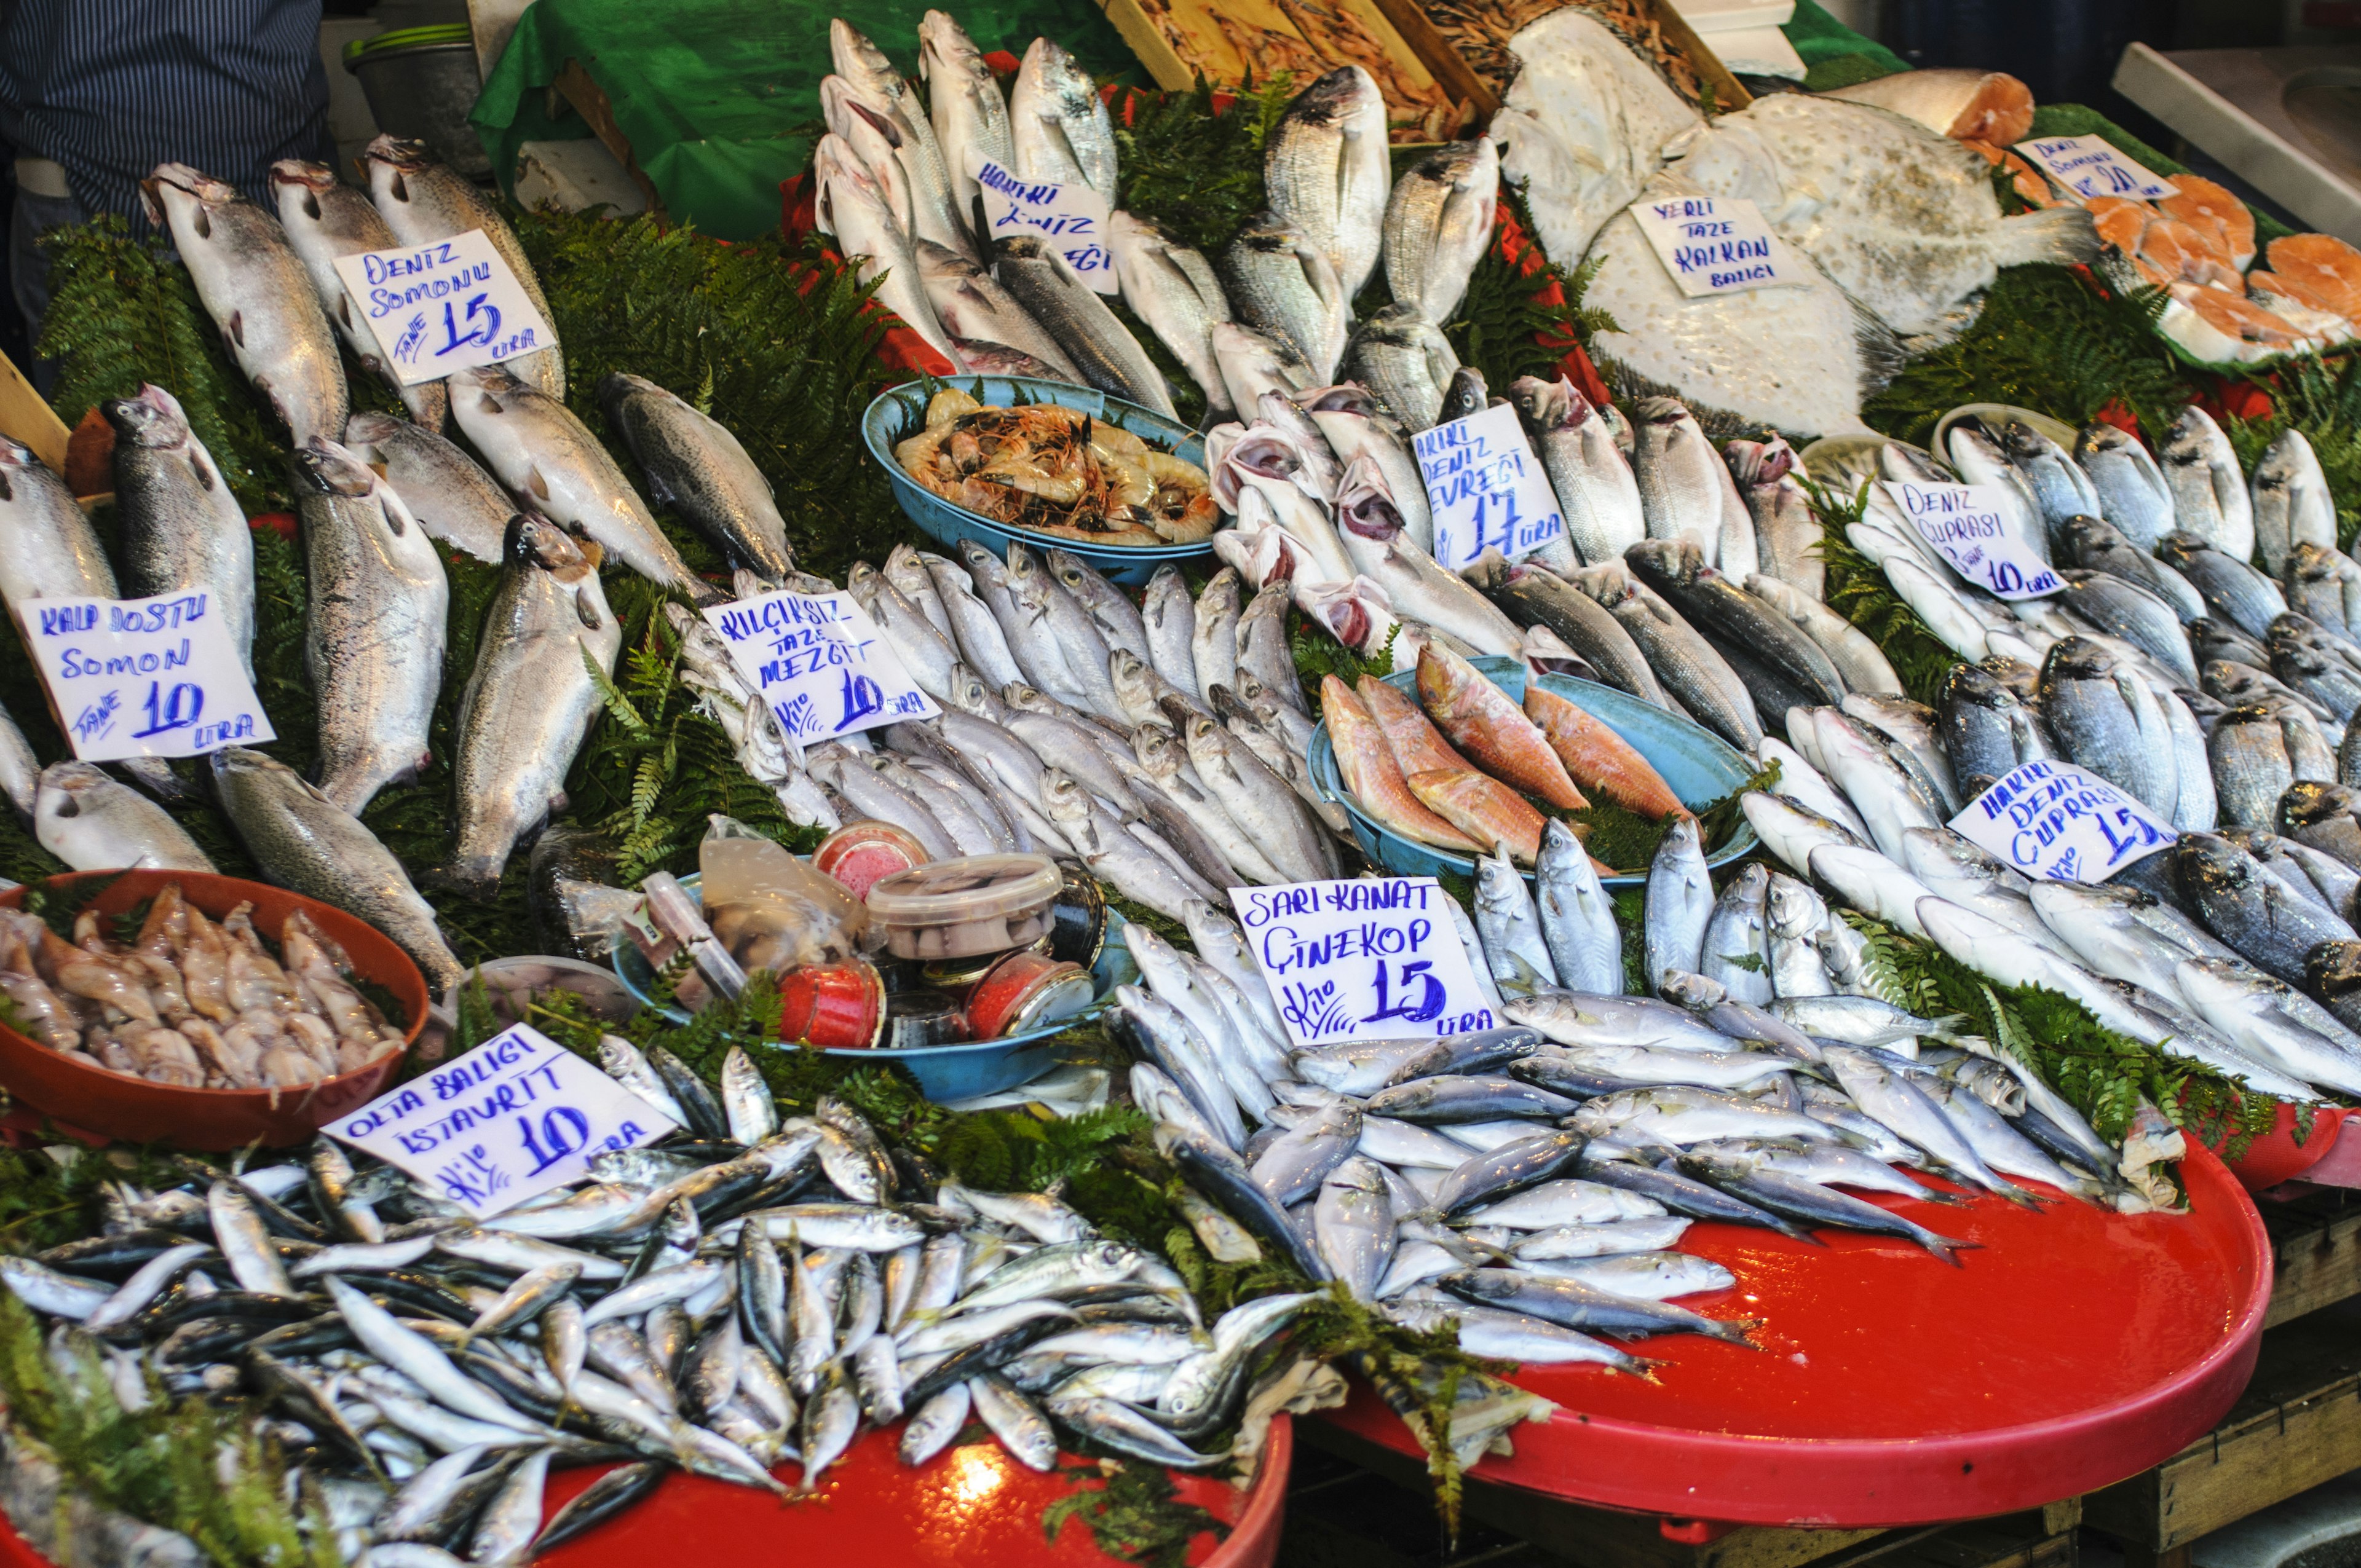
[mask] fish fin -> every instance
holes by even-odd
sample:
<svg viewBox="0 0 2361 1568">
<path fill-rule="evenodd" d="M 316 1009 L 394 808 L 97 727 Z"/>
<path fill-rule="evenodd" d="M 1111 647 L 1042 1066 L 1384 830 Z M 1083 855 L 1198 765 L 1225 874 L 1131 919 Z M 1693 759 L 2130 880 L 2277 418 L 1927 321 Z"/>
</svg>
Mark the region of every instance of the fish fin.
<svg viewBox="0 0 2361 1568">
<path fill-rule="evenodd" d="M 2038 261 L 2070 265 L 2091 262 L 2097 257 L 2102 245 L 2088 210 L 2077 204 L 2065 203 L 2000 220 L 1999 243 L 1993 260 L 2002 268 Z"/>
<path fill-rule="evenodd" d="M 551 488 L 536 464 L 528 474 L 525 488 L 540 499 L 546 500 L 552 495 Z"/>
<path fill-rule="evenodd" d="M 236 343 L 237 347 L 243 348 L 245 345 L 242 322 L 242 311 L 235 312 L 225 327 L 225 334 Z"/>
</svg>

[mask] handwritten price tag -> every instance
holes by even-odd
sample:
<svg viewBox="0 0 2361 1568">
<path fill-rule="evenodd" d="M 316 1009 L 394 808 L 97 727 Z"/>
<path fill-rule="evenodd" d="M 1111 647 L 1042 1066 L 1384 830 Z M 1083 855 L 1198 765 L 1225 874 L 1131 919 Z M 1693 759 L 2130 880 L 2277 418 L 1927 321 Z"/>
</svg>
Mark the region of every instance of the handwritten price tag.
<svg viewBox="0 0 2361 1568">
<path fill-rule="evenodd" d="M 1418 433 L 1412 443 L 1433 516 L 1434 558 L 1453 571 L 1464 570 L 1490 548 L 1514 561 L 1565 533 L 1564 520 L 1545 471 L 1537 461 L 1512 406 L 1504 404 Z"/>
<path fill-rule="evenodd" d="M 1108 196 L 1083 183 L 1061 183 L 1027 180 L 970 148 L 966 156 L 967 173 L 979 182 L 988 234 L 996 236 L 1031 232 L 1055 247 L 1072 269 L 1099 293 L 1113 295 L 1120 291 L 1106 238 L 1111 207 Z"/>
<path fill-rule="evenodd" d="M 1692 298 L 1799 282 L 1804 278 L 1803 269 L 1750 198 L 1685 196 L 1640 202 L 1629 210 L 1683 295 Z"/>
<path fill-rule="evenodd" d="M 336 258 L 335 268 L 361 309 L 382 352 L 405 385 L 443 378 L 458 369 L 500 362 L 552 345 L 556 337 L 508 264 L 480 229 L 413 247 L 358 253 Z"/>
<path fill-rule="evenodd" d="M 89 762 L 196 756 L 234 744 L 254 744 L 277 739 L 209 591 L 195 591 L 132 600 L 90 598 L 27 600 L 17 617 L 58 718 L 78 758 Z"/>
<path fill-rule="evenodd" d="M 2065 584 L 2030 544 L 2011 529 L 2002 497 L 1985 485 L 1883 481 L 1888 495 L 1961 576 L 2005 599 L 2026 599 L 2061 592 Z"/>
<path fill-rule="evenodd" d="M 1231 889 L 1229 896 L 1254 948 L 1268 989 L 1296 1045 L 1309 1047 L 1352 1040 L 1441 1036 L 1499 1025 L 1443 902 L 1450 896 L 1433 877 L 1339 881 Z"/>
<path fill-rule="evenodd" d="M 2132 862 L 2172 846 L 2177 832 L 2136 798 L 2103 779 L 2062 762 L 2046 759 L 2016 767 L 1968 804 L 1949 826 L 1965 837 L 2031 877 L 2091 883 L 2101 883 Z"/>
<path fill-rule="evenodd" d="M 783 592 L 708 608 L 703 614 L 727 644 L 742 675 L 761 692 L 786 735 L 798 742 L 818 740 L 908 719 L 936 717 L 941 710 L 915 683 L 860 605 L 846 592 L 814 596 Z"/>
<path fill-rule="evenodd" d="M 407 1171 L 480 1218 L 498 1214 L 542 1192 L 586 1179 L 590 1158 L 602 1153 L 642 1146 L 677 1129 L 672 1119 L 588 1062 L 522 1024 L 441 1067 L 339 1118 L 326 1128 L 331 1135 Z"/>
<path fill-rule="evenodd" d="M 2172 183 L 2145 168 L 2098 136 L 2076 136 L 2030 139 L 2015 145 L 2063 187 L 2085 202 L 2102 196 L 2141 200 L 2173 195 L 2177 189 Z"/>
</svg>

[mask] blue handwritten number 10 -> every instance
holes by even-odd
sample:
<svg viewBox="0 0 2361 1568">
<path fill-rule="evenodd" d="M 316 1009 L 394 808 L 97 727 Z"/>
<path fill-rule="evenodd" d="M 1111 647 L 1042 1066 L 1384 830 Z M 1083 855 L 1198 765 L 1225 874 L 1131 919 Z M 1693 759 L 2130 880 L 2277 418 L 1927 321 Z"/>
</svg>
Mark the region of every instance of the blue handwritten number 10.
<svg viewBox="0 0 2361 1568">
<path fill-rule="evenodd" d="M 495 341 L 500 330 L 500 313 L 497 307 L 489 304 L 489 294 L 479 294 L 468 300 L 465 320 L 471 327 L 466 334 L 460 331 L 460 320 L 455 316 L 452 304 L 446 301 L 444 307 L 446 344 L 436 351 L 438 357 L 453 353 L 469 343 L 478 342 L 489 345 Z M 473 326 L 479 316 L 489 318 L 482 326 Z"/>
<path fill-rule="evenodd" d="M 144 738 L 194 725 L 202 710 L 204 694 L 200 686 L 187 683 L 177 683 L 168 695 L 159 697 L 160 683 L 152 682 L 144 704 L 148 718 L 148 728 L 135 732 L 135 738 Z"/>
<path fill-rule="evenodd" d="M 530 1118 L 519 1117 L 520 1135 L 527 1150 L 535 1162 L 532 1174 L 537 1174 L 586 1146 L 589 1139 L 589 1122 L 579 1110 L 563 1106 L 546 1112 L 541 1119 L 539 1140 Z M 549 1146 L 544 1153 L 543 1142 Z"/>
</svg>

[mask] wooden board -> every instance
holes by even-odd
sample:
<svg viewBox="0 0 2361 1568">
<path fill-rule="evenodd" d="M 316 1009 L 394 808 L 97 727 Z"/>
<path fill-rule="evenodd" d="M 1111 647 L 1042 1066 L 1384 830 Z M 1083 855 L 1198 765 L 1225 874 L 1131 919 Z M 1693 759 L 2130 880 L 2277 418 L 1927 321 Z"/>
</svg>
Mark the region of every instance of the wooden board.
<svg viewBox="0 0 2361 1568">
<path fill-rule="evenodd" d="M 2152 1554 L 2166 1553 L 2306 1489 L 2361 1467 L 2361 1299 L 2348 1299 L 2266 1331 L 2254 1377 L 2225 1421 L 2162 1464 L 2084 1498 L 2084 1521 L 2132 1548 Z"/>
<path fill-rule="evenodd" d="M 30 381 L 5 354 L 0 354 L 0 432 L 29 446 L 43 462 L 60 475 L 66 471 L 71 432 Z"/>
<path fill-rule="evenodd" d="M 2257 1201 L 2273 1248 L 2274 1287 L 2266 1321 L 2267 1330 L 2361 1293 L 2361 1192 L 2345 1189 L 2322 1189 L 2288 1202 L 2262 1199 Z"/>
<path fill-rule="evenodd" d="M 645 196 L 649 209 L 662 223 L 665 216 L 664 207 L 653 184 L 639 167 L 629 141 L 615 122 L 609 99 L 577 60 L 569 57 L 552 85 L 555 92 L 584 116 L 601 143 L 607 147 Z"/>
</svg>

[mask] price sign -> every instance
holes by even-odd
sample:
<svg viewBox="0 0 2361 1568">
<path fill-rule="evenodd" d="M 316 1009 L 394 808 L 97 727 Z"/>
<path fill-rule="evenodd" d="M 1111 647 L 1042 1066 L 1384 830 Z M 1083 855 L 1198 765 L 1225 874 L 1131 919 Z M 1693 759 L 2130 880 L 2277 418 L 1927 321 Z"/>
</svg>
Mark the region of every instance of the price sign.
<svg viewBox="0 0 2361 1568">
<path fill-rule="evenodd" d="M 2063 187 L 2084 202 L 2103 196 L 2140 200 L 2173 195 L 2177 188 L 2169 181 L 2149 170 L 2098 136 L 2074 136 L 2029 139 L 2015 146 Z"/>
<path fill-rule="evenodd" d="M 1953 829 L 2027 875 L 2048 880 L 2099 883 L 2136 861 L 2172 846 L 2177 832 L 2142 803 L 2103 778 L 2059 760 L 2044 760 L 2017 766 L 1971 802 L 1950 824 Z"/>
<path fill-rule="evenodd" d="M 1693 195 L 1646 200 L 1633 204 L 1629 210 L 1676 286 L 1690 298 L 1802 282 L 1805 269 L 1750 199 Z"/>
<path fill-rule="evenodd" d="M 965 158 L 968 174 L 978 182 L 989 236 L 1031 233 L 1057 249 L 1073 270 L 1100 293 L 1113 295 L 1120 291 L 1107 239 L 1111 207 L 1108 196 L 1082 182 L 1064 183 L 1028 180 L 970 148 Z"/>
<path fill-rule="evenodd" d="M 675 1130 L 678 1124 L 594 1066 L 527 1025 L 519 1025 L 328 1124 L 328 1133 L 410 1173 L 479 1218 L 496 1215 L 539 1193 L 588 1179 L 589 1159 L 602 1153 L 642 1146 Z"/>
<path fill-rule="evenodd" d="M 1434 558 L 1453 571 L 1463 571 L 1490 548 L 1514 561 L 1565 533 L 1564 520 L 1548 477 L 1533 453 L 1513 407 L 1504 404 L 1423 431 L 1413 437 L 1413 447 L 1433 518 Z"/>
<path fill-rule="evenodd" d="M 769 705 L 785 735 L 801 744 L 900 721 L 938 716 L 941 709 L 917 685 L 861 606 L 845 591 L 818 595 L 782 592 L 708 608 L 704 616 L 728 645 L 738 668 Z"/>
<path fill-rule="evenodd" d="M 196 756 L 231 745 L 255 744 L 276 739 L 211 592 L 202 589 L 133 600 L 41 598 L 19 605 L 18 620 L 58 718 L 77 758 L 90 762 Z"/>
<path fill-rule="evenodd" d="M 1450 897 L 1432 877 L 1323 882 L 1231 889 L 1229 895 L 1259 963 L 1265 981 L 1296 1046 L 1312 1047 L 1358 1039 L 1436 1037 L 1499 1026 L 1488 995 L 1477 982 L 1444 901 Z"/>
<path fill-rule="evenodd" d="M 2035 598 L 2060 592 L 2066 585 L 2035 549 L 2011 528 L 2003 498 L 1987 485 L 1882 481 L 1889 497 L 1962 577 L 2005 599 Z"/>
<path fill-rule="evenodd" d="M 501 362 L 553 345 L 556 337 L 505 259 L 480 229 L 424 245 L 339 257 L 335 264 L 354 302 L 359 305 L 386 360 L 405 385 L 439 378 L 463 368 Z"/>
</svg>

